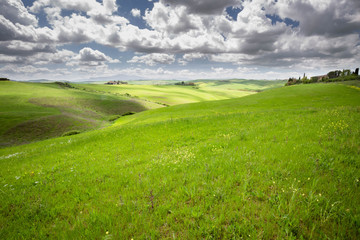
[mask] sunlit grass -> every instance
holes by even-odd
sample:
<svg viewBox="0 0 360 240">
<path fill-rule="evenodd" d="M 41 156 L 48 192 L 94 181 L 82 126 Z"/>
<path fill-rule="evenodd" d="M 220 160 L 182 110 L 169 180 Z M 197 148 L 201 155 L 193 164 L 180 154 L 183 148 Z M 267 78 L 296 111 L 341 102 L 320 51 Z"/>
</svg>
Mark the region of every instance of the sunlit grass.
<svg viewBox="0 0 360 240">
<path fill-rule="evenodd" d="M 56 84 L 49 84 L 10 82 L 0 82 L 0 115 L 1 119 L 0 130 L 0 146 L 7 146 L 15 144 L 27 143 L 33 141 L 46 139 L 52 137 L 60 136 L 65 132 L 72 130 L 84 130 L 93 129 L 109 125 L 107 119 L 113 115 L 120 115 L 130 111 L 139 112 L 151 108 L 162 107 L 164 106 L 123 96 L 85 92 L 77 89 L 64 88 Z"/>
<path fill-rule="evenodd" d="M 146 99 L 150 101 L 155 102 L 161 103 L 169 105 L 174 105 L 197 102 L 217 100 L 241 97 L 248 95 L 253 94 L 253 92 L 235 90 L 233 89 L 218 89 L 214 87 L 203 87 L 201 84 L 200 87 L 169 85 L 110 85 L 88 84 L 78 84 L 77 87 L 94 91 L 98 91 L 122 95 L 129 94 L 132 96 L 138 97 L 141 99 Z"/>
<path fill-rule="evenodd" d="M 0 154 L 0 216 L 0 239 L 111 239 L 320 239 L 355 239 L 359 238 L 360 194 L 359 189 L 360 157 L 360 95 L 358 89 L 336 84 L 314 84 L 270 90 L 243 98 L 191 104 L 153 110 L 121 118 L 111 127 L 78 135 L 48 140 L 24 146 L 1 149 Z"/>
</svg>

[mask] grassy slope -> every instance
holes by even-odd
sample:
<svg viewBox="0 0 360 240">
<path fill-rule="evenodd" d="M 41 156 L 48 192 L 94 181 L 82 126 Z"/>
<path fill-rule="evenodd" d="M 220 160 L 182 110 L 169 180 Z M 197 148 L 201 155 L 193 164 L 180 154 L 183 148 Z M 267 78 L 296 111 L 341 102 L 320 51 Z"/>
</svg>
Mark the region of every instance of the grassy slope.
<svg viewBox="0 0 360 240">
<path fill-rule="evenodd" d="M 89 93 L 67 88 L 62 88 L 56 84 L 23 83 L 15 82 L 0 82 L 0 114 L 1 118 L 0 133 L 0 146 L 30 142 L 58 136 L 67 131 L 75 129 L 80 130 L 91 129 L 106 125 L 105 121 L 110 115 L 121 114 L 130 111 L 138 112 L 148 109 L 150 103 L 118 96 L 100 94 L 96 93 Z"/>
<path fill-rule="evenodd" d="M 161 85 L 116 85 L 114 86 L 110 85 L 82 84 L 77 85 L 77 87 L 92 90 L 112 93 L 123 94 L 127 93 L 133 96 L 135 96 L 155 102 L 164 103 L 164 104 L 173 105 L 196 102 L 206 101 L 217 100 L 240 97 L 252 94 L 252 92 L 223 89 L 218 89 L 211 87 L 203 86 L 198 89 L 190 86 Z"/>
<path fill-rule="evenodd" d="M 127 117 L 129 121 L 120 120 L 112 127 L 75 136 L 49 140 L 28 145 L 0 150 L 0 194 L 1 198 L 0 239 L 22 238 L 123 239 L 175 238 L 180 239 L 227 239 L 231 238 L 260 239 L 308 238 L 319 239 L 358 239 L 360 235 L 360 194 L 359 190 L 360 162 L 359 155 L 360 123 L 360 90 L 351 87 L 334 84 L 312 84 L 271 90 L 244 98 L 191 104 L 153 110 Z"/>
<path fill-rule="evenodd" d="M 260 91 L 272 88 L 282 87 L 287 82 L 283 80 L 276 80 L 272 81 L 266 80 L 257 80 L 235 79 L 230 79 L 228 80 L 219 80 L 215 81 L 211 80 L 199 80 L 193 81 L 201 87 L 206 88 L 224 89 L 231 90 L 253 91 Z"/>
</svg>

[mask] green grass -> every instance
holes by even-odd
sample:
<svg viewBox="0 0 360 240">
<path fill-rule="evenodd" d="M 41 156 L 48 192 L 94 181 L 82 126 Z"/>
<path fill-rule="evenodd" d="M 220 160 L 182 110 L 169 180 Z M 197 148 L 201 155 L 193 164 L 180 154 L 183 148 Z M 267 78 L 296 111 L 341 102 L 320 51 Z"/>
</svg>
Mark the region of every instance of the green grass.
<svg viewBox="0 0 360 240">
<path fill-rule="evenodd" d="M 110 115 L 122 114 L 130 111 L 139 112 L 151 108 L 161 107 L 160 105 L 127 97 L 95 93 L 91 93 L 69 88 L 63 88 L 56 84 L 23 83 L 17 82 L 0 82 L 0 115 L 1 119 L 0 130 L 0 146 L 7 146 L 15 144 L 21 144 L 53 137 L 60 136 L 65 132 L 72 130 L 87 130 L 106 126 L 110 124 L 105 121 Z"/>
<path fill-rule="evenodd" d="M 351 81 L 347 81 L 341 82 L 341 84 L 350 85 L 351 86 L 360 87 L 360 80 L 355 80 Z"/>
<path fill-rule="evenodd" d="M 74 85 L 78 88 L 107 93 L 118 94 L 122 95 L 127 94 L 154 102 L 170 105 L 174 105 L 197 102 L 209 101 L 227 99 L 241 97 L 253 94 L 257 91 L 263 90 L 269 88 L 283 86 L 284 83 L 279 84 L 272 81 L 242 80 L 226 80 L 227 84 L 229 82 L 231 84 L 223 85 L 224 79 L 223 81 L 209 80 L 202 80 L 202 82 L 194 81 L 198 84 L 196 87 L 188 86 L 166 85 L 134 85 L 130 84 L 126 85 L 110 85 L 88 84 L 80 84 Z"/>
<path fill-rule="evenodd" d="M 273 81 L 265 80 L 256 80 L 234 79 L 230 79 L 228 80 L 216 80 L 218 81 L 210 80 L 197 80 L 193 81 L 201 87 L 206 88 L 224 89 L 231 90 L 235 90 L 246 91 L 255 92 L 262 91 L 268 89 L 282 87 L 286 81 L 282 80 L 271 80 Z"/>
<path fill-rule="evenodd" d="M 121 118 L 110 127 L 77 135 L 43 141 L 22 146 L 0 149 L 0 239 L 221 239 L 360 239 L 360 141 L 360 92 L 358 88 L 337 84 L 310 84 L 270 90 L 242 98 L 190 104 L 152 110 Z"/>
</svg>

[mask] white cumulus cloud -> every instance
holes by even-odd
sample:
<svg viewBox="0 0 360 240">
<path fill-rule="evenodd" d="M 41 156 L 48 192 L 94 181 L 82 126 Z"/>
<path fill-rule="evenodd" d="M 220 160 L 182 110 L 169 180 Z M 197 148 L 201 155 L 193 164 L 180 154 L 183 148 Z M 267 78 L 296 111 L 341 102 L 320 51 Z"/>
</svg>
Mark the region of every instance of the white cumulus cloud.
<svg viewBox="0 0 360 240">
<path fill-rule="evenodd" d="M 131 10 L 131 13 L 133 17 L 140 17 L 141 15 L 141 11 L 138 9 L 135 8 Z"/>
<path fill-rule="evenodd" d="M 132 63 L 143 63 L 150 66 L 154 66 L 158 64 L 171 64 L 175 62 L 175 56 L 170 54 L 154 53 L 152 54 L 151 54 L 140 56 L 135 56 L 130 60 L 127 62 Z"/>
<path fill-rule="evenodd" d="M 121 62 L 117 59 L 112 59 L 112 58 L 97 50 L 94 50 L 90 48 L 87 47 L 80 50 L 78 56 L 74 57 L 75 60 L 78 60 L 78 62 L 80 65 L 84 65 L 95 66 L 102 65 L 106 62 L 113 63 L 117 63 Z"/>
</svg>

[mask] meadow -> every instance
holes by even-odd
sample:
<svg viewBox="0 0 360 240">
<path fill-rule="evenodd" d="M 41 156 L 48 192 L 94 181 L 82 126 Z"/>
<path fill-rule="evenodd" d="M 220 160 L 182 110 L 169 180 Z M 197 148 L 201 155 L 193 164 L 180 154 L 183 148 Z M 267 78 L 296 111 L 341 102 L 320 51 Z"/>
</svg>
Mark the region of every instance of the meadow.
<svg viewBox="0 0 360 240">
<path fill-rule="evenodd" d="M 0 82 L 0 114 L 1 118 L 0 131 L 0 147 L 4 147 L 28 143 L 60 136 L 102 128 L 110 125 L 112 121 L 129 112 L 136 113 L 141 111 L 192 102 L 197 102 L 233 98 L 255 93 L 241 90 L 245 86 L 243 80 L 231 80 L 232 88 L 217 89 L 217 85 L 222 85 L 222 81 L 212 81 L 208 83 L 201 83 L 201 87 L 177 86 L 173 85 L 177 80 L 160 81 L 131 81 L 131 85 L 110 86 L 102 84 L 67 84 L 60 82 L 33 83 L 21 82 Z M 252 89 L 264 89 L 273 87 L 273 82 L 252 81 Z"/>
<path fill-rule="evenodd" d="M 0 147 L 28 143 L 34 141 L 60 136 L 65 133 L 73 130 L 84 131 L 104 127 L 110 125 L 109 120 L 115 115 L 120 115 L 130 111 L 134 112 L 138 112 L 154 108 L 163 107 L 162 105 L 129 97 L 106 94 L 91 93 L 66 87 L 55 83 L 35 83 L 13 82 L 0 82 L 0 115 L 1 119 L 0 130 Z"/>
<path fill-rule="evenodd" d="M 118 119 L 114 124 L 105 128 L 71 136 L 52 139 L 24 145 L 0 149 L 0 239 L 360 239 L 360 122 L 360 92 L 358 81 L 346 84 L 322 84 L 300 85 L 272 89 L 240 98 L 184 104 L 145 111 Z"/>
<path fill-rule="evenodd" d="M 126 85 L 115 85 L 93 84 L 74 84 L 77 88 L 89 91 L 116 94 L 127 94 L 134 97 L 166 105 L 174 105 L 198 102 L 220 100 L 247 96 L 263 90 L 283 86 L 285 82 L 283 81 L 276 81 L 244 80 L 232 79 L 234 80 L 200 80 L 190 81 L 195 83 L 197 86 L 183 86 L 175 85 L 173 84 L 179 81 L 131 81 Z"/>
</svg>

